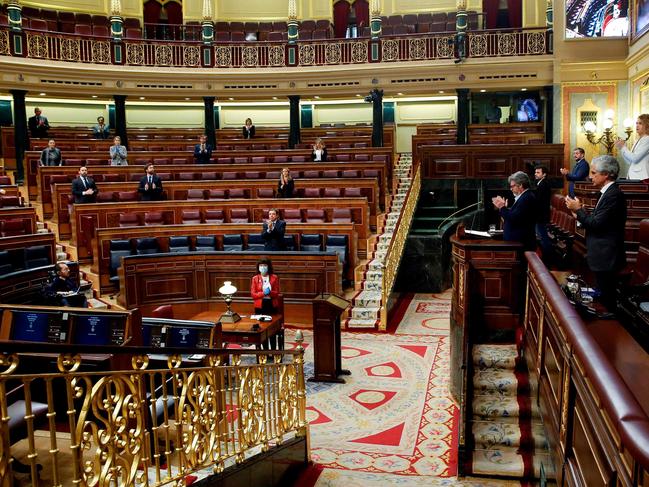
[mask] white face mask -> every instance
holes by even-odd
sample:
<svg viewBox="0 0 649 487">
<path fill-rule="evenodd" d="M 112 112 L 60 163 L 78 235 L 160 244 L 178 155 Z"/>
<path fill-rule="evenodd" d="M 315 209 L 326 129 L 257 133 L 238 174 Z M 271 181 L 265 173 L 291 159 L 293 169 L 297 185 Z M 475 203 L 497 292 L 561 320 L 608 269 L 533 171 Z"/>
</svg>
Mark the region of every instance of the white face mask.
<svg viewBox="0 0 649 487">
<path fill-rule="evenodd" d="M 268 267 L 263 265 L 261 266 L 259 266 L 259 271 L 262 275 L 266 275 L 268 272 Z"/>
</svg>

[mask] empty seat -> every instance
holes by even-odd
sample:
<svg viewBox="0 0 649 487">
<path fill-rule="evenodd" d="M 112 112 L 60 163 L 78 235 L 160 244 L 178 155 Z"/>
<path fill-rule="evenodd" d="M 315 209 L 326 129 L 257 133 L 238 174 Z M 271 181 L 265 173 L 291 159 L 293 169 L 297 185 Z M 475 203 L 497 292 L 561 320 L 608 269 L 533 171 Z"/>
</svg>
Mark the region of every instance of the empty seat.
<svg viewBox="0 0 649 487">
<path fill-rule="evenodd" d="M 0 178 L 0 185 L 11 185 L 12 183 L 9 175 L 1 175 Z"/>
<path fill-rule="evenodd" d="M 304 178 L 311 179 L 315 179 L 319 178 L 320 172 L 317 170 L 304 170 L 302 174 Z"/>
<path fill-rule="evenodd" d="M 348 208 L 334 208 L 332 214 L 332 222 L 337 223 L 353 223 L 352 218 L 351 210 Z"/>
<path fill-rule="evenodd" d="M 187 192 L 187 200 L 203 200 L 205 199 L 205 195 L 204 190 L 198 189 L 189 189 Z"/>
<path fill-rule="evenodd" d="M 27 229 L 25 223 L 23 219 L 17 218 L 7 219 L 0 221 L 0 236 L 4 237 L 20 235 L 24 235 L 27 234 Z"/>
<path fill-rule="evenodd" d="M 284 209 L 283 212 L 283 218 L 285 222 L 290 223 L 301 223 L 302 221 L 301 210 L 299 209 Z"/>
<path fill-rule="evenodd" d="M 230 223 L 249 223 L 250 221 L 248 208 L 231 208 L 230 211 Z"/>
<path fill-rule="evenodd" d="M 119 227 L 132 227 L 140 225 L 140 218 L 138 214 L 132 213 L 122 213 L 119 217 Z"/>
<path fill-rule="evenodd" d="M 164 225 L 165 223 L 164 216 L 162 212 L 146 212 L 144 216 L 144 226 Z"/>
<path fill-rule="evenodd" d="M 262 163 L 266 163 L 266 157 L 264 156 L 254 156 L 251 158 L 251 162 L 254 164 L 259 163 L 264 164 Z"/>
<path fill-rule="evenodd" d="M 289 234 L 284 236 L 284 250 L 287 251 L 295 251 L 297 250 L 296 239 L 296 235 L 292 234 Z"/>
<path fill-rule="evenodd" d="M 377 170 L 365 169 L 367 170 L 363 170 L 362 173 L 363 177 L 370 178 L 378 178 L 379 176 L 379 171 Z"/>
<path fill-rule="evenodd" d="M 157 238 L 153 237 L 145 237 L 141 238 L 136 238 L 136 254 L 139 255 L 152 254 L 159 253 L 160 249 L 159 244 Z"/>
<path fill-rule="evenodd" d="M 30 29 L 33 30 L 43 32 L 48 31 L 48 26 L 47 21 L 41 19 L 33 18 L 31 19 L 30 20 Z"/>
<path fill-rule="evenodd" d="M 182 173 L 178 173 L 177 178 L 179 180 L 185 181 L 189 181 L 197 179 L 197 173 L 189 172 L 180 172 Z"/>
<path fill-rule="evenodd" d="M 247 164 L 249 161 L 248 157 L 234 157 L 233 159 L 235 164 Z M 248 149 L 243 149 L 242 146 L 236 146 L 242 149 L 240 150 L 246 150 Z"/>
<path fill-rule="evenodd" d="M 322 250 L 322 234 L 302 234 L 300 238 L 300 251 L 313 251 L 318 252 Z"/>
<path fill-rule="evenodd" d="M 89 158 L 90 159 L 86 159 L 86 164 L 87 166 L 102 165 L 106 165 L 107 161 L 108 160 L 103 159 Z"/>
<path fill-rule="evenodd" d="M 351 160 L 350 154 L 337 154 L 336 157 L 336 161 L 343 162 L 347 162 Z"/>
<path fill-rule="evenodd" d="M 232 158 L 230 157 L 219 157 L 216 159 L 216 163 L 221 164 L 231 164 L 232 162 Z"/>
<path fill-rule="evenodd" d="M 263 251 L 265 247 L 265 242 L 259 233 L 254 234 L 247 234 L 247 251 Z"/>
<path fill-rule="evenodd" d="M 238 177 L 238 173 L 234 172 L 223 172 L 222 175 L 222 179 L 225 180 L 236 180 Z"/>
<path fill-rule="evenodd" d="M 321 195 L 321 188 L 304 188 L 304 197 L 309 198 L 319 198 Z"/>
<path fill-rule="evenodd" d="M 122 240 L 111 240 L 109 246 L 109 250 L 110 262 L 109 267 L 110 281 L 118 284 L 119 280 L 117 273 L 118 268 L 121 266 L 121 258 L 125 256 L 132 255 L 131 242 L 127 239 Z"/>
<path fill-rule="evenodd" d="M 104 174 L 103 177 L 103 181 L 106 182 L 118 182 L 122 180 L 122 179 L 120 174 L 114 174 L 110 173 L 112 174 Z M 97 177 L 95 175 L 95 181 L 97 181 Z"/>
<path fill-rule="evenodd" d="M 10 255 L 9 252 L 5 250 L 6 251 L 0 251 L 0 275 L 8 274 L 14 271 L 13 260 Z"/>
<path fill-rule="evenodd" d="M 273 198 L 275 197 L 274 190 L 273 188 L 259 188 L 257 191 L 257 197 L 260 198 Z"/>
<path fill-rule="evenodd" d="M 207 180 L 214 180 L 218 179 L 216 172 L 204 172 L 198 175 L 201 177 L 198 179 Z"/>
<path fill-rule="evenodd" d="M 246 189 L 240 188 L 233 188 L 228 190 L 228 197 L 231 199 L 247 199 L 248 197 L 248 193 Z"/>
<path fill-rule="evenodd" d="M 343 267 L 344 267 L 347 262 L 347 236 L 334 234 L 335 235 L 328 235 L 326 240 L 325 247 L 325 251 L 333 251 L 337 253 L 339 260 Z"/>
<path fill-rule="evenodd" d="M 295 155 L 291 156 L 291 161 L 294 162 L 306 162 L 307 158 L 307 156 L 301 155 Z"/>
<path fill-rule="evenodd" d="M 312 39 L 315 40 L 323 40 L 329 38 L 329 30 L 325 29 L 317 29 L 313 32 Z"/>
<path fill-rule="evenodd" d="M 345 178 L 358 178 L 359 175 L 357 170 L 343 170 L 342 173 L 342 177 Z"/>
<path fill-rule="evenodd" d="M 200 235 L 196 237 L 195 250 L 203 252 L 206 251 L 216 251 L 216 240 L 215 236 Z"/>
<path fill-rule="evenodd" d="M 328 198 L 336 198 L 341 197 L 342 192 L 341 188 L 324 188 L 323 193 L 323 197 Z"/>
<path fill-rule="evenodd" d="M 201 224 L 200 210 L 183 210 L 181 214 L 181 220 L 183 224 Z"/>
<path fill-rule="evenodd" d="M 279 179 L 281 174 L 280 171 L 268 171 L 267 173 L 266 171 L 265 178 L 268 179 Z"/>
<path fill-rule="evenodd" d="M 207 195 L 207 199 L 213 200 L 214 199 L 224 199 L 227 197 L 226 192 L 225 190 L 217 189 L 210 189 Z"/>
<path fill-rule="evenodd" d="M 338 178 L 339 176 L 339 172 L 336 170 L 325 170 L 324 172 L 323 170 L 322 176 L 325 178 Z"/>
<path fill-rule="evenodd" d="M 87 24 L 76 24 L 75 27 L 75 32 L 73 33 L 80 35 L 84 35 L 88 36 L 92 35 L 92 26 Z"/>
<path fill-rule="evenodd" d="M 125 31 L 125 36 L 124 34 L 125 39 L 141 39 L 142 37 L 142 30 L 139 28 L 126 28 Z"/>
<path fill-rule="evenodd" d="M 230 252 L 239 251 L 243 251 L 243 240 L 241 234 L 223 234 L 223 251 Z"/>
<path fill-rule="evenodd" d="M 174 319 L 173 309 L 172 305 L 162 305 L 157 307 L 151 311 L 151 317 L 157 318 L 170 319 Z M 145 346 L 149 346 L 148 342 Z"/>
<path fill-rule="evenodd" d="M 169 252 L 173 253 L 188 252 L 190 251 L 190 238 L 187 236 L 170 236 L 169 239 Z"/>
<path fill-rule="evenodd" d="M 20 206 L 20 200 L 19 196 L 11 195 L 13 196 L 0 196 L 0 207 Z"/>
<path fill-rule="evenodd" d="M 203 214 L 204 218 L 203 218 L 205 223 L 213 224 L 218 223 L 224 223 L 225 219 L 223 210 L 217 209 L 206 209 Z"/>
<path fill-rule="evenodd" d="M 355 154 L 354 159 L 356 161 L 369 161 L 369 154 Z"/>
<path fill-rule="evenodd" d="M 326 215 L 325 210 L 321 209 L 307 209 L 305 216 L 305 222 L 310 223 L 322 223 L 326 222 Z"/>
<path fill-rule="evenodd" d="M 358 197 L 362 196 L 360 188 L 343 188 L 343 193 L 345 197 Z"/>
<path fill-rule="evenodd" d="M 244 178 L 247 179 L 259 179 L 260 177 L 260 172 L 258 171 L 248 171 L 244 172 Z"/>
<path fill-rule="evenodd" d="M 52 264 L 49 246 L 41 245 L 37 245 L 24 248 L 24 269 L 30 269 L 50 265 Z"/>
<path fill-rule="evenodd" d="M 101 191 L 103 192 L 99 192 L 96 196 L 96 202 L 99 203 L 104 203 L 116 201 L 116 194 L 117 193 L 113 192 Z"/>
<path fill-rule="evenodd" d="M 117 200 L 121 202 L 133 201 L 137 201 L 138 199 L 138 192 L 136 191 L 120 191 L 118 192 L 117 193 Z"/>
</svg>

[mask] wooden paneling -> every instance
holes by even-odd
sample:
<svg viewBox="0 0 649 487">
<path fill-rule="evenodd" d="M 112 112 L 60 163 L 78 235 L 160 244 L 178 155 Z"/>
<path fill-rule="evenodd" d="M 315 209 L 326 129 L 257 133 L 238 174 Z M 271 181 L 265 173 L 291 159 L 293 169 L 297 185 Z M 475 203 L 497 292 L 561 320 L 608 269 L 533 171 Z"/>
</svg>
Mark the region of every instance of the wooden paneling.
<svg viewBox="0 0 649 487">
<path fill-rule="evenodd" d="M 26 233 L 36 233 L 37 225 L 36 226 L 37 219 L 36 210 L 32 207 L 8 207 L 4 208 L 0 208 L 0 220 L 21 219 L 24 223 Z"/>
</svg>

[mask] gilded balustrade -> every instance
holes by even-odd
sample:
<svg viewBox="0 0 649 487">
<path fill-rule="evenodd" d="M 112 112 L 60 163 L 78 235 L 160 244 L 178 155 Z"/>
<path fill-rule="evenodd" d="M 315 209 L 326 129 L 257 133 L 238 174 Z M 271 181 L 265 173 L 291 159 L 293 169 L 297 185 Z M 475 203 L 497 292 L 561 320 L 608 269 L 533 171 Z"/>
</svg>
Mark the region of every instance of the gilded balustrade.
<svg viewBox="0 0 649 487">
<path fill-rule="evenodd" d="M 382 303 L 380 313 L 380 321 L 379 330 L 386 330 L 388 319 L 387 321 L 388 304 L 399 266 L 403 253 L 413 217 L 416 209 L 421 188 L 421 165 L 417 163 L 413 163 L 413 175 L 411 185 L 406 195 L 400 216 L 397 221 L 391 242 L 387 251 L 382 277 Z"/>
<path fill-rule="evenodd" d="M 42 484 L 103 486 L 184 485 L 185 476 L 198 472 L 219 473 L 232 464 L 240 463 L 253 454 L 279 444 L 291 437 L 307 435 L 303 350 L 300 343 L 295 351 L 277 352 L 220 351 L 222 355 L 207 355 L 200 364 L 186 363 L 180 355 L 169 355 L 166 367 L 151 369 L 148 355 L 133 355 L 131 369 L 105 372 L 83 372 L 86 360 L 77 354 L 63 353 L 58 355 L 57 370 L 33 374 L 20 373 L 21 366 L 32 358 L 7 351 L 12 345 L 6 345 L 0 359 L 0 486 L 13 487 L 12 464 L 15 458 L 30 467 L 34 479 L 38 475 Z M 12 391 L 20 393 L 24 402 L 25 438 L 11 444 L 9 426 Z M 39 416 L 32 411 L 46 404 L 47 414 Z"/>
<path fill-rule="evenodd" d="M 202 64 L 206 58 L 201 50 L 210 49 L 213 68 L 261 68 L 287 66 L 289 61 L 284 43 L 266 42 L 218 42 L 208 46 L 193 41 L 158 41 L 125 39 L 120 43 L 124 48 L 124 55 L 121 61 L 112 56 L 113 43 L 112 39 L 61 33 L 34 31 L 26 28 L 22 34 L 10 33 L 8 26 L 0 26 L 0 55 L 21 56 L 25 54 L 29 58 L 84 63 L 109 64 L 113 63 L 140 66 L 183 68 L 210 68 Z M 389 36 L 374 40 L 368 38 L 319 40 L 297 42 L 296 66 L 317 66 L 440 60 L 455 59 L 455 33 L 449 32 Z M 524 56 L 550 54 L 551 50 L 548 40 L 548 32 L 545 28 L 517 29 L 467 32 L 467 58 Z M 14 54 L 10 48 L 12 36 L 25 36 L 26 53 Z M 378 56 L 370 56 L 373 44 L 378 45 Z"/>
</svg>

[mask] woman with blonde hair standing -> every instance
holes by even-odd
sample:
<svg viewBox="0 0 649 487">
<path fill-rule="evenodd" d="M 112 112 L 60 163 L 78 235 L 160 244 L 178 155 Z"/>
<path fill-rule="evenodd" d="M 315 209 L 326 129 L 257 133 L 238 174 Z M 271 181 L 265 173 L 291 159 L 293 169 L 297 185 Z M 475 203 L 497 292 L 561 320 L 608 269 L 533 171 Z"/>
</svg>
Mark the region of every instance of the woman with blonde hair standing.
<svg viewBox="0 0 649 487">
<path fill-rule="evenodd" d="M 629 166 L 627 175 L 627 179 L 638 180 L 642 180 L 649 179 L 649 114 L 640 114 L 636 121 L 636 130 L 638 138 L 630 150 L 627 148 L 624 140 L 618 138 L 615 144 L 620 151 L 620 155 Z"/>
</svg>

